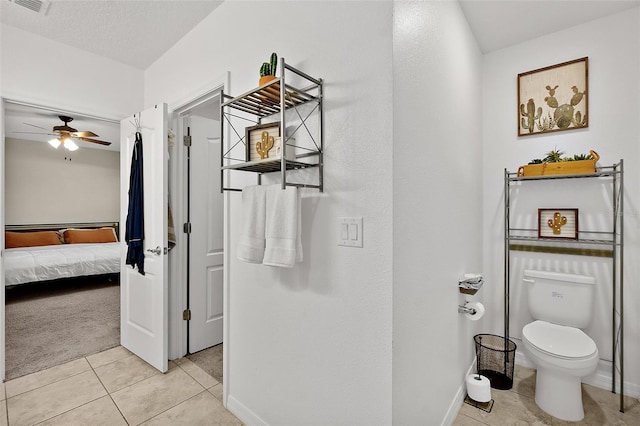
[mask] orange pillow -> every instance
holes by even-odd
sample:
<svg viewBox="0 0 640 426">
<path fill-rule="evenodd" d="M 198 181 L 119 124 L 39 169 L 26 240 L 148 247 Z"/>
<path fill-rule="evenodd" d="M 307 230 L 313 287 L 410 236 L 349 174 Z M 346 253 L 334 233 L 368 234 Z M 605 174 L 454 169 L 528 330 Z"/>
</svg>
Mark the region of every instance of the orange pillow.
<svg viewBox="0 0 640 426">
<path fill-rule="evenodd" d="M 53 231 L 20 232 L 5 231 L 5 248 L 33 247 L 36 246 L 59 245 L 62 243 L 57 232 Z"/>
<path fill-rule="evenodd" d="M 113 228 L 101 228 L 97 229 L 68 229 L 63 232 L 64 241 L 69 244 L 82 243 L 100 243 L 117 242 L 115 231 Z"/>
</svg>

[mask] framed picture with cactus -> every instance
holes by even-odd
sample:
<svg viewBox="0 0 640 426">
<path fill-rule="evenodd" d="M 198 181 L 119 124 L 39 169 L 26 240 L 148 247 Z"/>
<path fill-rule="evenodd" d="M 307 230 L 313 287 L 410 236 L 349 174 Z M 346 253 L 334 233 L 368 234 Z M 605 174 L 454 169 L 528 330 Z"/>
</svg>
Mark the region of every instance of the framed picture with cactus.
<svg viewBox="0 0 640 426">
<path fill-rule="evenodd" d="M 248 127 L 245 129 L 246 153 L 246 161 L 261 161 L 275 159 L 276 145 L 280 140 L 280 122 L 275 122 Z"/>
<path fill-rule="evenodd" d="M 569 239 L 578 240 L 578 208 L 562 209 L 539 208 L 538 211 L 538 238 L 550 238 Z"/>
<path fill-rule="evenodd" d="M 588 127 L 588 57 L 582 58 L 518 74 L 518 136 L 525 136 L 543 133 L 576 129 Z"/>
</svg>

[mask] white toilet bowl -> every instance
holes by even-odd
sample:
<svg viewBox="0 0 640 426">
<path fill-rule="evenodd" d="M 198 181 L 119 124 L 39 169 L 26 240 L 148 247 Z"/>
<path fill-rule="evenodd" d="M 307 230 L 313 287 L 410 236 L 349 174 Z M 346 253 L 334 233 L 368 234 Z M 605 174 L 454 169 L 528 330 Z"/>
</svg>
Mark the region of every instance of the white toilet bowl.
<svg viewBox="0 0 640 426">
<path fill-rule="evenodd" d="M 578 328 L 559 325 L 538 320 L 526 325 L 523 329 L 523 345 L 526 353 L 537 368 L 535 399 L 538 406 L 549 414 L 560 419 L 570 421 L 581 421 L 584 417 L 581 388 L 581 378 L 594 372 L 597 366 L 599 358 L 598 350 L 594 341 Z"/>
</svg>

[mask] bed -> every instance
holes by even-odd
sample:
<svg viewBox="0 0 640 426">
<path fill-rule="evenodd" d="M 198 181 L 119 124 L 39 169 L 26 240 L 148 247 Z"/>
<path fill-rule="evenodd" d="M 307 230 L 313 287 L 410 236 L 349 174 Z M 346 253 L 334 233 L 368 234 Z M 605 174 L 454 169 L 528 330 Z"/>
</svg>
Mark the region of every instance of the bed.
<svg viewBox="0 0 640 426">
<path fill-rule="evenodd" d="M 5 242 L 6 248 L 3 256 L 5 281 L 7 287 L 28 283 L 94 275 L 113 274 L 120 272 L 121 244 L 117 241 L 118 223 L 75 223 L 77 224 L 5 226 Z"/>
</svg>

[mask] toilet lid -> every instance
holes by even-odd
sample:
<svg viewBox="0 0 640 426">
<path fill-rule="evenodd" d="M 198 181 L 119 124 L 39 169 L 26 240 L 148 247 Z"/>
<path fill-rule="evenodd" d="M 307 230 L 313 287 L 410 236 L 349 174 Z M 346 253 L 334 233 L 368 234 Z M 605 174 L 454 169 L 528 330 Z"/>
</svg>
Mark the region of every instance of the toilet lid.
<svg viewBox="0 0 640 426">
<path fill-rule="evenodd" d="M 523 337 L 540 350 L 548 353 L 554 356 L 566 358 L 585 358 L 594 354 L 597 350 L 595 343 L 592 339 L 579 329 L 573 327 L 563 326 L 538 320 L 526 325 L 523 329 Z"/>
</svg>

